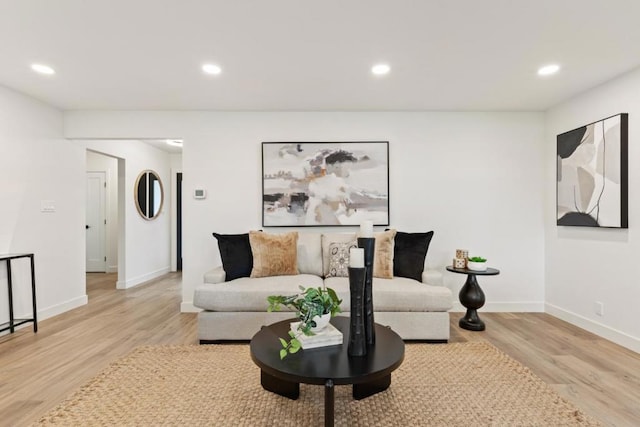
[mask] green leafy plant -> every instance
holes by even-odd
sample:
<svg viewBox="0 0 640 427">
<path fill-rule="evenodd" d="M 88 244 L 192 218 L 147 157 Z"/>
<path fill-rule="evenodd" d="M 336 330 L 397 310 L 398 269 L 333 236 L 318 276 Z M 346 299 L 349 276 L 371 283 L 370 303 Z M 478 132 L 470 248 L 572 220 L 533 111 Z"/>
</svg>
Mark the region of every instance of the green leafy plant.
<svg viewBox="0 0 640 427">
<path fill-rule="evenodd" d="M 267 298 L 269 305 L 267 312 L 279 311 L 285 306 L 296 310 L 296 316 L 301 320 L 297 330 L 306 335 L 314 335 L 311 329 L 317 325 L 313 319 L 317 316 L 328 314 L 332 317 L 341 312 L 340 305 L 343 302 L 338 297 L 335 291 L 330 288 L 315 287 L 306 288 L 299 286 L 301 292 L 292 296 L 272 295 Z M 280 341 L 283 347 L 280 351 L 280 356 L 282 360 L 289 353 L 295 353 L 300 350 L 301 345 L 293 331 L 289 331 L 290 341 L 280 338 Z"/>
<path fill-rule="evenodd" d="M 287 355 L 287 354 L 292 353 L 290 354 L 296 353 L 300 350 L 301 346 L 300 341 L 296 337 L 295 333 L 293 331 L 289 331 L 289 336 L 292 338 L 288 341 L 282 338 L 279 338 L 281 344 L 283 348 L 280 351 L 280 360 L 284 359 Z"/>
<path fill-rule="evenodd" d="M 468 258 L 468 261 L 474 262 L 478 262 L 480 263 L 488 261 L 485 258 L 477 256 L 475 256 L 473 257 Z"/>
</svg>

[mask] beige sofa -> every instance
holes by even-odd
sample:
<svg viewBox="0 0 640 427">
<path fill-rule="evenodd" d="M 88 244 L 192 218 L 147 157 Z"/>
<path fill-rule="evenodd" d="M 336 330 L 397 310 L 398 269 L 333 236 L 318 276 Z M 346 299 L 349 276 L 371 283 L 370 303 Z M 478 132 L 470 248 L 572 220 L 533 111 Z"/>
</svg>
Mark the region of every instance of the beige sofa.
<svg viewBox="0 0 640 427">
<path fill-rule="evenodd" d="M 326 286 L 334 289 L 342 300 L 342 316 L 349 316 L 350 303 L 349 280 L 345 277 L 327 277 L 329 258 L 328 241 L 347 241 L 355 238 L 355 234 L 343 233 L 324 234 L 303 232 L 298 235 L 297 250 L 297 263 L 299 274 L 294 275 L 254 278 L 244 277 L 226 282 L 223 267 L 215 268 L 204 275 L 204 283 L 195 289 L 194 305 L 203 310 L 198 315 L 198 337 L 201 343 L 231 340 L 248 340 L 264 325 L 293 317 L 293 313 L 288 311 L 267 313 L 267 296 L 272 295 L 291 295 L 299 292 L 299 286 L 310 287 Z M 448 311 L 452 306 L 452 292 L 442 284 L 442 273 L 432 270 L 425 270 L 422 274 L 422 282 L 404 277 L 394 277 L 390 279 L 373 278 L 373 298 L 376 322 L 390 327 L 406 340 L 423 340 L 444 342 L 449 339 L 449 318 Z"/>
</svg>

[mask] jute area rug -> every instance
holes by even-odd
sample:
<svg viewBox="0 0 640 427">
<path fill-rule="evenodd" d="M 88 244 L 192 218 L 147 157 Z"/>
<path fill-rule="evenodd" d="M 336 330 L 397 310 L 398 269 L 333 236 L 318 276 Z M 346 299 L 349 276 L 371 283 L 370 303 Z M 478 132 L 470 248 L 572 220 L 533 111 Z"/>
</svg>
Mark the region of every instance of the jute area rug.
<svg viewBox="0 0 640 427">
<path fill-rule="evenodd" d="M 35 424 L 43 425 L 88 426 L 150 426 L 173 425 L 200 426 L 315 426 L 323 424 L 324 395 L 322 386 L 301 385 L 300 397 L 296 402 L 261 389 L 259 368 L 251 361 L 248 345 L 207 345 L 203 346 L 173 346 L 141 347 L 113 364 Z M 489 344 L 474 342 L 435 345 L 423 344 L 407 344 L 404 363 L 392 375 L 392 385 L 387 391 L 359 401 L 352 400 L 350 386 L 337 386 L 335 394 L 335 421 L 338 426 L 591 426 L 600 425 L 562 398 L 528 369 Z"/>
</svg>

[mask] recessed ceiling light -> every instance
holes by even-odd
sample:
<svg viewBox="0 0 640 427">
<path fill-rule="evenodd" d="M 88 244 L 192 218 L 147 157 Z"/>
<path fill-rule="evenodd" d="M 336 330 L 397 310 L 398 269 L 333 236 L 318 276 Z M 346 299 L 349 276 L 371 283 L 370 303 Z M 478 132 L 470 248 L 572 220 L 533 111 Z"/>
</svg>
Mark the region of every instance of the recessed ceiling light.
<svg viewBox="0 0 640 427">
<path fill-rule="evenodd" d="M 558 72 L 560 68 L 560 66 L 556 64 L 550 64 L 540 68 L 537 73 L 541 76 L 545 76 L 552 75 Z"/>
<path fill-rule="evenodd" d="M 41 64 L 32 64 L 31 66 L 32 70 L 33 70 L 41 74 L 50 75 L 51 75 L 55 74 L 55 70 L 49 66 Z"/>
<path fill-rule="evenodd" d="M 220 74 L 222 70 L 220 66 L 213 64 L 203 64 L 202 69 L 205 73 L 213 75 L 218 75 Z"/>
<path fill-rule="evenodd" d="M 164 141 L 169 145 L 179 147 L 183 147 L 183 141 L 181 140 L 171 139 Z"/>
<path fill-rule="evenodd" d="M 387 64 L 376 64 L 371 68 L 371 72 L 376 75 L 385 75 L 389 73 L 390 71 L 390 66 Z"/>
</svg>

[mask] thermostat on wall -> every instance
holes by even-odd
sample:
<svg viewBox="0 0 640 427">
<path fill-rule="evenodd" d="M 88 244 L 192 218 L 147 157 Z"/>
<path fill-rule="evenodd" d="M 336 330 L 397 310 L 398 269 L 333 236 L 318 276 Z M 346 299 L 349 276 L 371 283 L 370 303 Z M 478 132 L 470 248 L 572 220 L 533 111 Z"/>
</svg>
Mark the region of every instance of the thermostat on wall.
<svg viewBox="0 0 640 427">
<path fill-rule="evenodd" d="M 195 189 L 194 192 L 194 198 L 197 199 L 205 199 L 206 197 L 206 190 L 202 189 Z"/>
</svg>

